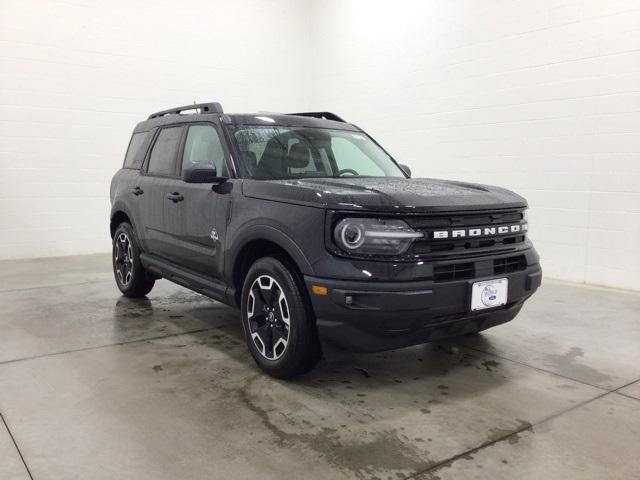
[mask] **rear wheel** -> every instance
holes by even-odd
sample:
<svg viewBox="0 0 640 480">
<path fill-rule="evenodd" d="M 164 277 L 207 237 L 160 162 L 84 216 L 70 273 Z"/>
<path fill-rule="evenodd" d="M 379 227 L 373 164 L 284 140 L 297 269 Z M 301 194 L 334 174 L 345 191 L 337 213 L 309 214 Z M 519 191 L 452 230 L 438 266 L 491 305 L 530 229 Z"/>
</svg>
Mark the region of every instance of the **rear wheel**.
<svg viewBox="0 0 640 480">
<path fill-rule="evenodd" d="M 117 286 L 122 293 L 128 297 L 142 297 L 149 293 L 155 284 L 155 279 L 150 273 L 145 270 L 140 261 L 139 248 L 137 245 L 133 230 L 129 223 L 123 222 L 116 229 L 113 239 L 112 257 L 114 274 Z"/>
<path fill-rule="evenodd" d="M 279 378 L 288 378 L 305 372 L 313 368 L 320 358 L 320 347 L 317 337 L 313 313 L 305 294 L 304 286 L 295 269 L 284 258 L 264 257 L 253 264 L 245 278 L 241 305 L 244 331 L 249 350 L 260 368 L 272 376 Z"/>
</svg>

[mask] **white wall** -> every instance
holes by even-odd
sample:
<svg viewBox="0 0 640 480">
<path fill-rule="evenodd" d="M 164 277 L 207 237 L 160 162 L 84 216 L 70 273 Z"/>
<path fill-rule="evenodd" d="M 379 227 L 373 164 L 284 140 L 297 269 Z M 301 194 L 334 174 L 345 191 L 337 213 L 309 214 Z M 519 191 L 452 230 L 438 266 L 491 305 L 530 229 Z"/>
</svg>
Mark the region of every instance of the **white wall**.
<svg viewBox="0 0 640 480">
<path fill-rule="evenodd" d="M 220 100 L 227 111 L 329 109 L 366 128 L 418 176 L 443 177 L 504 185 L 526 196 L 531 204 L 531 235 L 539 248 L 547 276 L 640 290 L 640 88 L 640 5 L 637 0 L 601 0 L 489 1 L 463 0 L 374 2 L 370 0 L 112 1 L 2 0 L 0 10 L 0 258 L 42 256 L 107 251 L 108 184 L 113 173 L 121 164 L 129 133 L 137 121 L 157 109 L 196 101 Z"/>
<path fill-rule="evenodd" d="M 220 100 L 228 112 L 301 108 L 305 86 L 298 81 L 304 42 L 290 39 L 307 39 L 300 2 L 293 0 L 191 1 L 63 0 L 1 0 L 0 13 L 0 258 L 36 257 L 108 251 L 109 185 L 111 177 L 121 165 L 131 132 L 136 123 L 154 111 L 198 101 Z"/>
<path fill-rule="evenodd" d="M 314 2 L 315 25 L 311 56 L 315 91 L 310 108 L 333 110 L 369 131 L 417 176 L 451 178 L 505 186 L 525 196 L 530 202 L 531 235 L 541 254 L 546 276 L 640 290 L 640 4 L 637 0 L 453 1 L 408 1 L 384 2 L 332 0 Z"/>
</svg>

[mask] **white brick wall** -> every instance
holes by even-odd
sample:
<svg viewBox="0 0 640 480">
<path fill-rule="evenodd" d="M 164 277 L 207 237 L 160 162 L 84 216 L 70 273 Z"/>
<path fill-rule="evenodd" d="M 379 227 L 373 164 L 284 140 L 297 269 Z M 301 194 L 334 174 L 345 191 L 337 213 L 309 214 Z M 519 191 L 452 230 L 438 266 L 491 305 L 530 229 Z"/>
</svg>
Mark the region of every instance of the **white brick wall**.
<svg viewBox="0 0 640 480">
<path fill-rule="evenodd" d="M 504 185 L 526 196 L 530 203 L 531 235 L 539 248 L 547 276 L 640 290 L 640 86 L 640 4 L 637 0 L 453 1 L 290 0 L 186 1 L 2 0 L 0 12 L 0 258 L 58 255 L 107 251 L 108 181 L 121 163 L 131 128 L 150 111 L 190 102 L 220 99 L 227 111 L 330 109 L 367 129 L 418 176 L 444 177 Z"/>
<path fill-rule="evenodd" d="M 506 186 L 526 196 L 530 204 L 531 235 L 540 251 L 546 276 L 640 290 L 640 5 L 637 0 L 547 0 L 540 2 L 506 1 L 415 1 L 379 2 L 348 0 L 315 1 L 312 15 L 315 20 L 311 59 L 315 90 L 310 108 L 333 110 L 369 131 L 418 176 L 451 178 Z"/>
<path fill-rule="evenodd" d="M 108 251 L 109 182 L 121 165 L 131 132 L 136 123 L 157 110 L 198 101 L 220 100 L 228 111 L 300 109 L 305 86 L 298 81 L 298 67 L 304 54 L 302 43 L 291 38 L 306 38 L 300 3 L 293 0 L 192 1 L 174 2 L 165 0 L 127 1 L 76 0 L 1 0 L 0 5 L 0 258 L 36 257 Z"/>
</svg>

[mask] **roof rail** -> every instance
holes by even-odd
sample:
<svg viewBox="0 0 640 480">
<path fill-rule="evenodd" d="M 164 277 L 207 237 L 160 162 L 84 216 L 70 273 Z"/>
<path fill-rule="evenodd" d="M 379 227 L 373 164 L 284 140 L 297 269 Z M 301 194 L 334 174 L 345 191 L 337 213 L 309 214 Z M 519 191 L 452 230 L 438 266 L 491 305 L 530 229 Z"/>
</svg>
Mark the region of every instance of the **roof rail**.
<svg viewBox="0 0 640 480">
<path fill-rule="evenodd" d="M 309 117 L 319 118 L 323 119 L 336 121 L 346 123 L 346 121 L 337 115 L 333 113 L 329 112 L 302 112 L 298 113 L 290 113 L 286 115 L 289 115 Z"/>
<path fill-rule="evenodd" d="M 217 102 L 213 102 L 211 103 L 204 103 L 187 105 L 161 111 L 152 114 L 147 118 L 151 119 L 160 117 L 165 115 L 174 114 L 179 114 L 184 111 L 195 110 L 199 110 L 199 113 L 203 114 L 208 113 L 223 113 L 223 110 L 221 104 Z"/>
</svg>

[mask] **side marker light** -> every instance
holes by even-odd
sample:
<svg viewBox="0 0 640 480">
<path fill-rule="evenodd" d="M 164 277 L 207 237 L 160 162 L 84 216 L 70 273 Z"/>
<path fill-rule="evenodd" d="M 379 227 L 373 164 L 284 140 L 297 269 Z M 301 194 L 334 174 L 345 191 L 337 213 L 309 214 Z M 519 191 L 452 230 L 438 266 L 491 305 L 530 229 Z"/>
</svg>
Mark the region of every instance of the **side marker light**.
<svg viewBox="0 0 640 480">
<path fill-rule="evenodd" d="M 312 285 L 312 292 L 316 295 L 325 296 L 329 293 L 327 287 L 318 285 Z"/>
</svg>

